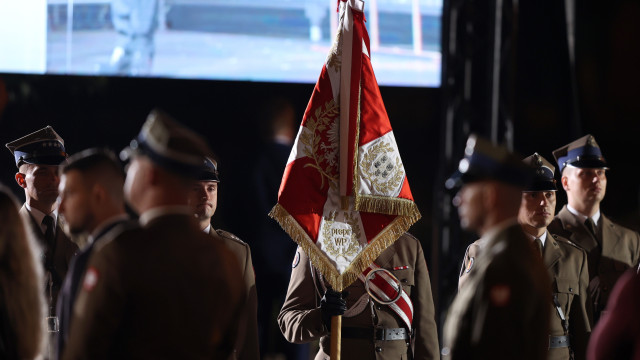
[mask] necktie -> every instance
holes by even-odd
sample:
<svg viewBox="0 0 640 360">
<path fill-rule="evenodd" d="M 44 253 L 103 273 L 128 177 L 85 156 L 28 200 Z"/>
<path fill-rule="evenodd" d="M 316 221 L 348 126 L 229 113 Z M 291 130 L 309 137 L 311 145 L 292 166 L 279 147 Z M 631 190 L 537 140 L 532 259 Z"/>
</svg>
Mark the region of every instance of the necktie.
<svg viewBox="0 0 640 360">
<path fill-rule="evenodd" d="M 53 217 L 49 215 L 46 215 L 43 220 L 42 222 L 45 227 L 46 227 L 44 236 L 47 249 L 48 250 L 52 247 L 54 239 L 54 234 Z"/>
<path fill-rule="evenodd" d="M 535 238 L 534 243 L 535 247 L 537 250 L 540 256 L 542 257 L 543 251 L 543 246 L 540 238 Z"/>
<path fill-rule="evenodd" d="M 597 232 L 597 228 L 592 218 L 587 218 L 585 221 L 585 225 L 590 232 L 596 239 L 599 243 L 599 238 Z"/>
<path fill-rule="evenodd" d="M 598 275 L 599 263 L 601 256 L 601 242 L 600 238 L 598 234 L 597 228 L 594 222 L 591 218 L 587 218 L 584 223 L 589 232 L 593 235 L 596 240 L 597 246 L 594 248 L 588 251 L 588 260 L 589 274 L 591 279 Z"/>
<path fill-rule="evenodd" d="M 43 223 L 46 227 L 44 236 L 45 244 L 45 257 L 44 261 L 45 265 L 45 269 L 48 271 L 53 271 L 53 255 L 55 251 L 55 239 L 53 221 L 53 217 L 48 215 L 43 218 Z"/>
<path fill-rule="evenodd" d="M 54 235 L 53 221 L 53 217 L 46 215 L 42 222 L 46 227 L 44 236 L 45 244 L 44 267 L 47 274 L 47 289 L 49 297 L 48 301 L 50 306 L 50 314 L 53 314 L 54 310 L 53 306 L 54 300 L 54 293 L 53 288 L 55 285 L 55 280 L 53 279 L 55 272 L 53 268 Z"/>
</svg>

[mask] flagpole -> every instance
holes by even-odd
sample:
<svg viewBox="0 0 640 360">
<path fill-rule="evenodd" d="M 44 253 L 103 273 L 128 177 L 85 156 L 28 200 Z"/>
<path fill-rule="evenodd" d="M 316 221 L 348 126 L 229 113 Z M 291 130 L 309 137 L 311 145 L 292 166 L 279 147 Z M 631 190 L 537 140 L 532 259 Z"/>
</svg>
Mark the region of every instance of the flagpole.
<svg viewBox="0 0 640 360">
<path fill-rule="evenodd" d="M 340 360 L 341 348 L 341 333 L 342 315 L 338 315 L 336 316 L 332 316 L 331 323 L 331 338 L 330 359 L 333 360 Z"/>
</svg>

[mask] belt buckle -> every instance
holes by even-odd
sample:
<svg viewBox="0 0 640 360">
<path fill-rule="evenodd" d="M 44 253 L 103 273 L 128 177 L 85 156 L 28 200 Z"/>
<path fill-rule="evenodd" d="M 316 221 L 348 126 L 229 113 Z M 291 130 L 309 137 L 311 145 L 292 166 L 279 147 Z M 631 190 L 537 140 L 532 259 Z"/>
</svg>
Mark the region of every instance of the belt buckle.
<svg viewBox="0 0 640 360">
<path fill-rule="evenodd" d="M 386 333 L 384 328 L 375 328 L 374 331 L 374 342 L 377 341 L 382 341 L 386 340 Z"/>
<path fill-rule="evenodd" d="M 54 333 L 59 332 L 59 320 L 57 316 L 47 316 L 46 319 L 47 327 L 47 331 L 50 333 Z"/>
</svg>

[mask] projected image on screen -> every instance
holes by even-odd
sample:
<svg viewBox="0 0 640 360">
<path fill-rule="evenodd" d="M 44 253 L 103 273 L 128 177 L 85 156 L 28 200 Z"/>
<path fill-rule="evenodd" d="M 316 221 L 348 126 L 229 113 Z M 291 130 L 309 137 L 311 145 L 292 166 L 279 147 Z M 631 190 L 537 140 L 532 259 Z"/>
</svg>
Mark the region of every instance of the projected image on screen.
<svg viewBox="0 0 640 360">
<path fill-rule="evenodd" d="M 331 45 L 337 24 L 336 0 L 50 0 L 34 0 L 27 2 L 0 2 L 0 45 L 5 53 L 0 58 L 0 72 L 161 77 L 275 82 L 315 83 Z M 440 29 L 442 0 L 366 0 L 365 5 L 366 24 L 371 40 L 372 61 L 379 85 L 434 87 L 440 86 Z"/>
</svg>

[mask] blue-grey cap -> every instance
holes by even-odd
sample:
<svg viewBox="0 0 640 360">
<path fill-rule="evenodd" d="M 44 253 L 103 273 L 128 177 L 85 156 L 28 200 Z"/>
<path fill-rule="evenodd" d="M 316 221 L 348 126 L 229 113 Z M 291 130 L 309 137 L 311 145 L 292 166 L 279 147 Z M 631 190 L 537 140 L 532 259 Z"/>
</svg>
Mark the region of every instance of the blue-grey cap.
<svg viewBox="0 0 640 360">
<path fill-rule="evenodd" d="M 526 187 L 531 182 L 532 174 L 531 170 L 524 165 L 516 155 L 511 152 L 505 147 L 495 145 L 489 141 L 474 134 L 471 134 L 468 139 L 466 145 L 464 158 L 460 160 L 458 168 L 445 183 L 445 187 L 449 190 L 457 189 L 468 183 L 485 180 L 493 180 L 521 187 Z"/>
<path fill-rule="evenodd" d="M 209 181 L 220 182 L 218 173 L 217 162 L 210 158 L 207 157 L 203 159 L 203 164 L 201 168 L 201 171 L 198 177 L 198 181 Z"/>
<path fill-rule="evenodd" d="M 176 121 L 163 111 L 155 109 L 148 116 L 137 137 L 130 142 L 129 146 L 122 150 L 120 154 L 121 160 L 126 161 L 131 157 L 137 155 L 147 156 L 153 163 L 171 172 L 189 178 L 198 178 L 203 164 L 203 158 L 211 157 L 211 151 L 204 138 Z"/>
<path fill-rule="evenodd" d="M 600 148 L 595 140 L 593 135 L 588 134 L 564 146 L 553 151 L 553 155 L 558 165 L 561 174 L 566 166 L 570 166 L 578 168 L 595 168 L 608 169 L 606 161 L 603 156 Z"/>
<path fill-rule="evenodd" d="M 526 192 L 549 191 L 557 191 L 556 181 L 554 175 L 555 167 L 546 159 L 537 153 L 534 154 L 522 160 L 523 163 L 528 166 L 534 171 L 533 180 L 530 184 L 524 191 Z"/>
<path fill-rule="evenodd" d="M 6 146 L 13 155 L 15 159 L 16 166 L 19 168 L 23 163 L 32 164 L 58 165 L 68 157 L 64 145 L 64 141 L 55 131 L 50 125 L 46 127 L 6 144 Z"/>
</svg>

